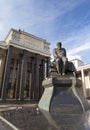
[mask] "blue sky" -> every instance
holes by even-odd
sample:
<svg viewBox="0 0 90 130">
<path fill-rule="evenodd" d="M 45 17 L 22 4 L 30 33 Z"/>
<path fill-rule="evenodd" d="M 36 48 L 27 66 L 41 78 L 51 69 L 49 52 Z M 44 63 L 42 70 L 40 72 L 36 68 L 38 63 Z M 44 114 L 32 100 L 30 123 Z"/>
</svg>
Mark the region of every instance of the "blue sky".
<svg viewBox="0 0 90 130">
<path fill-rule="evenodd" d="M 11 28 L 20 29 L 37 36 L 47 40 L 47 41 L 51 43 L 51 53 L 57 42 L 60 41 L 62 42 L 64 48 L 66 48 L 68 57 L 70 59 L 74 58 L 78 58 L 82 60 L 86 63 L 90 63 L 90 15 L 90 0 L 0 0 L 0 40 L 4 40 L 5 37 L 8 32 Z"/>
</svg>

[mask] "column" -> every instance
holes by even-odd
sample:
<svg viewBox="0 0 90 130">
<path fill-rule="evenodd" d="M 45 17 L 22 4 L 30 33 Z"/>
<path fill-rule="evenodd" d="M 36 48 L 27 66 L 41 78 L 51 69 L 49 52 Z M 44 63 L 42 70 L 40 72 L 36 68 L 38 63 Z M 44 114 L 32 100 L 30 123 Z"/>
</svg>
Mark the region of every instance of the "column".
<svg viewBox="0 0 90 130">
<path fill-rule="evenodd" d="M 1 68 L 2 60 L 2 56 L 0 54 L 0 80 L 1 78 Z"/>
<path fill-rule="evenodd" d="M 2 72 L 4 72 L 5 62 L 5 56 L 1 55 L 1 60 L 0 73 L 0 96 L 1 98 L 2 87 L 3 77 L 4 73 Z"/>
<path fill-rule="evenodd" d="M 22 61 L 23 55 L 21 54 L 19 54 L 18 64 L 17 69 L 16 81 L 16 85 L 15 96 L 16 99 L 19 99 L 19 95 L 20 87 L 20 77 L 21 71 Z"/>
<path fill-rule="evenodd" d="M 29 93 L 28 91 L 29 95 L 29 99 L 31 99 L 32 95 L 31 97 L 32 91 L 32 74 L 30 69 L 29 79 Z M 31 62 L 30 64 L 30 68 L 31 68 Z"/>
<path fill-rule="evenodd" d="M 40 82 L 40 89 L 39 94 L 40 92 L 39 97 L 40 98 L 41 98 L 44 88 L 42 86 L 42 82 L 45 78 L 45 62 L 44 58 L 41 62 L 39 73 L 40 73 L 39 79 L 40 78 L 39 80 Z"/>
<path fill-rule="evenodd" d="M 89 97 L 90 95 L 90 70 L 88 70 L 89 81 L 88 86 L 89 84 Z"/>
<path fill-rule="evenodd" d="M 1 84 L 2 76 L 1 72 L 2 68 L 1 65 L 2 61 L 1 54 L 0 56 L 0 96 L 1 94 Z"/>
<path fill-rule="evenodd" d="M 50 61 L 50 57 L 47 57 L 47 69 L 46 76 L 49 77 L 50 75 L 49 69 Z"/>
<path fill-rule="evenodd" d="M 2 99 L 6 99 L 7 97 L 7 92 L 8 86 L 10 75 L 10 65 L 13 51 L 12 53 L 13 49 L 13 47 L 11 46 L 9 46 L 7 53 L 7 55 L 5 67 L 3 79 L 2 88 L 2 92 L 1 97 Z"/>
<path fill-rule="evenodd" d="M 20 95 L 19 96 L 20 100 L 24 100 L 24 89 L 26 86 L 26 72 L 27 58 L 27 53 L 28 53 L 25 49 L 23 52 L 23 56 L 21 68 L 21 73 L 20 77 L 21 75 L 20 80 Z"/>
<path fill-rule="evenodd" d="M 35 88 L 35 60 L 34 57 L 31 57 L 31 65 L 30 68 L 31 68 L 31 89 L 29 90 L 29 93 L 30 93 L 30 99 L 34 99 L 34 88 Z M 31 91 L 30 91 L 31 90 Z"/>
<path fill-rule="evenodd" d="M 12 77 L 11 88 L 13 89 L 13 93 L 12 97 L 15 98 L 16 97 L 15 93 L 16 89 L 16 73 L 17 61 L 17 57 L 15 57 L 14 61 L 13 70 Z"/>
<path fill-rule="evenodd" d="M 46 79 L 45 78 L 45 60 L 43 58 L 42 63 L 42 80 Z"/>
<path fill-rule="evenodd" d="M 35 83 L 34 94 L 34 98 L 38 100 L 39 98 L 39 70 L 40 60 L 40 56 L 41 55 L 37 54 L 35 56 Z"/>
<path fill-rule="evenodd" d="M 85 86 L 85 79 L 84 74 L 84 70 L 81 70 L 82 83 L 83 91 L 85 97 L 86 97 L 86 93 Z"/>
</svg>

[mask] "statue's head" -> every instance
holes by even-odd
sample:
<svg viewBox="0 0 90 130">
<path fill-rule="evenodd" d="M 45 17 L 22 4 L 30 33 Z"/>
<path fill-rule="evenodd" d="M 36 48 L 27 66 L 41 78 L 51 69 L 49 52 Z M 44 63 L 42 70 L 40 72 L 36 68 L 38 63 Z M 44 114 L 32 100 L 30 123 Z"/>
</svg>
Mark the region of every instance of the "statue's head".
<svg viewBox="0 0 90 130">
<path fill-rule="evenodd" d="M 58 42 L 57 45 L 58 48 L 61 48 L 62 44 L 61 42 Z"/>
</svg>

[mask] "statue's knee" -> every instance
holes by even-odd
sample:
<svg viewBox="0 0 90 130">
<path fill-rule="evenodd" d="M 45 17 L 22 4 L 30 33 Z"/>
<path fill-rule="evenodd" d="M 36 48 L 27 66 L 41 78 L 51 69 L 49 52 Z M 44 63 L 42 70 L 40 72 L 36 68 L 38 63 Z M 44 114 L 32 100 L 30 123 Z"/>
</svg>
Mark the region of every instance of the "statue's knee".
<svg viewBox="0 0 90 130">
<path fill-rule="evenodd" d="M 59 61 L 59 58 L 57 58 L 56 61 Z"/>
</svg>

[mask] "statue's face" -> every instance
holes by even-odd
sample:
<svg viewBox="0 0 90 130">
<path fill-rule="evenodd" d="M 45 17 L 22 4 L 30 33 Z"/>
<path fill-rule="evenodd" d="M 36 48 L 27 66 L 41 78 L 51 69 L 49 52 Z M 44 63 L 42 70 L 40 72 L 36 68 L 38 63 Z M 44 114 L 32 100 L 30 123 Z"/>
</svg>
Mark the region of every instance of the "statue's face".
<svg viewBox="0 0 90 130">
<path fill-rule="evenodd" d="M 62 44 L 60 43 L 58 43 L 57 46 L 59 49 L 61 48 Z"/>
</svg>

